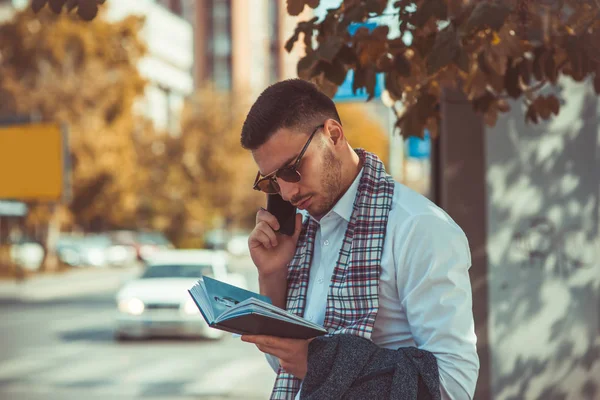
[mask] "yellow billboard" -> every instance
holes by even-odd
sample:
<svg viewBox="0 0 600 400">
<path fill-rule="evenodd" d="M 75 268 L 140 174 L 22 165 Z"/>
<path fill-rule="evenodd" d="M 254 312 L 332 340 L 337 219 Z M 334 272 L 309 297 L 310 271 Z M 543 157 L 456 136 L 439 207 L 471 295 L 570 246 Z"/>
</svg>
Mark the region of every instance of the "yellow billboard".
<svg viewBox="0 0 600 400">
<path fill-rule="evenodd" d="M 62 130 L 60 125 L 55 123 L 26 123 L 0 127 L 0 199 L 10 199 L 26 201 L 56 201 L 65 200 L 65 195 L 68 152 L 66 133 Z"/>
</svg>

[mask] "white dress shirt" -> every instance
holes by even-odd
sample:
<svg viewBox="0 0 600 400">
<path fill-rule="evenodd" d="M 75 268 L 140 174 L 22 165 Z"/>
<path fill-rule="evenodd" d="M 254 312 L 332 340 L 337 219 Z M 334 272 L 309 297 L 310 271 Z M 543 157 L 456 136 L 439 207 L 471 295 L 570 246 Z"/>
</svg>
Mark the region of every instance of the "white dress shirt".
<svg viewBox="0 0 600 400">
<path fill-rule="evenodd" d="M 396 182 L 383 250 L 379 289 L 379 309 L 372 332 L 371 341 L 383 348 L 395 349 L 402 347 L 414 346 L 435 354 L 438 365 L 442 399 L 464 400 L 473 398 L 479 367 L 472 309 L 472 294 L 468 270 L 471 265 L 471 258 L 467 238 L 459 226 L 441 209 L 425 197 Z M 324 323 L 328 289 L 346 230 L 351 217 L 362 171 L 347 191 L 327 215 L 320 219 L 317 231 L 311 268 L 304 318 L 321 325 Z M 266 355 L 270 364 L 277 372 L 278 360 L 274 357 Z"/>
</svg>

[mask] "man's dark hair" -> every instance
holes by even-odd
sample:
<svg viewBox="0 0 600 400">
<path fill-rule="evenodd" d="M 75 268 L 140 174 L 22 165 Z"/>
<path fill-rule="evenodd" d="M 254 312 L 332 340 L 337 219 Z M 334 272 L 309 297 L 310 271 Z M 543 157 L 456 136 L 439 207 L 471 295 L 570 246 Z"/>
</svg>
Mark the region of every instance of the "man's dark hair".
<svg viewBox="0 0 600 400">
<path fill-rule="evenodd" d="M 334 103 L 328 96 L 323 93 L 312 83 L 299 79 L 290 79 L 273 84 L 263 91 L 251 108 L 243 125 L 241 136 L 241 144 L 245 149 L 254 150 L 262 145 L 277 131 L 282 128 L 298 130 L 310 134 L 313 129 L 328 119 L 333 119 L 341 123 L 341 121 Z"/>
</svg>

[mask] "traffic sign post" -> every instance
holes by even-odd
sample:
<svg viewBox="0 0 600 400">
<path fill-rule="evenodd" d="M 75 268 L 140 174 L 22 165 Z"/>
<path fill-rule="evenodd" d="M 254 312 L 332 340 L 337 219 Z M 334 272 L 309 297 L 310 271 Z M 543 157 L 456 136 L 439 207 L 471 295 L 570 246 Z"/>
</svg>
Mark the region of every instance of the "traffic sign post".
<svg viewBox="0 0 600 400">
<path fill-rule="evenodd" d="M 67 130 L 56 123 L 23 123 L 0 127 L 0 199 L 5 199 L 27 201 L 60 202 L 68 201 L 70 191 L 68 175 L 69 171 L 69 156 Z"/>
</svg>

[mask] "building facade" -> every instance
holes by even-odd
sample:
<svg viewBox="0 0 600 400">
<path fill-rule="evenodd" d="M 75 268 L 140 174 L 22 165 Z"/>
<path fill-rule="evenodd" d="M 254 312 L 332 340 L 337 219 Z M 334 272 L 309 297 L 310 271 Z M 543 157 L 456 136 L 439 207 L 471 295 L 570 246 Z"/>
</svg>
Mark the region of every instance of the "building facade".
<svg viewBox="0 0 600 400">
<path fill-rule="evenodd" d="M 151 119 L 158 130 L 166 131 L 172 134 L 177 134 L 180 128 L 180 116 L 185 98 L 193 93 L 194 87 L 193 73 L 194 59 L 194 37 L 192 24 L 183 17 L 185 11 L 183 2 L 147 0 L 121 0 L 106 2 L 107 8 L 107 18 L 111 20 L 118 20 L 130 15 L 138 15 L 146 17 L 146 22 L 141 34 L 148 47 L 148 55 L 140 62 L 139 69 L 143 76 L 148 79 L 148 83 L 145 95 L 138 105 L 140 111 Z"/>
<path fill-rule="evenodd" d="M 112 0 L 105 3 L 105 15 L 108 20 L 119 20 L 130 15 L 137 15 L 145 17 L 145 25 L 141 33 L 142 38 L 148 46 L 148 55 L 139 62 L 139 70 L 148 81 L 145 95 L 137 105 L 138 111 L 152 120 L 158 130 L 177 134 L 180 128 L 180 115 L 185 98 L 194 92 L 193 70 L 194 66 L 194 35 L 193 26 L 184 16 L 191 14 L 190 2 L 170 0 Z M 28 6 L 30 0 L 0 0 L 0 21 L 9 19 L 14 15 L 14 11 Z"/>
<path fill-rule="evenodd" d="M 292 35 L 298 19 L 287 15 L 285 0 L 195 0 L 181 6 L 186 18 L 194 24 L 194 49 L 195 57 L 194 76 L 197 88 L 206 83 L 213 83 L 217 89 L 255 97 L 268 85 L 279 80 L 296 76 L 296 64 L 301 54 L 301 48 L 295 48 L 290 56 L 284 49 L 285 41 Z"/>
</svg>

